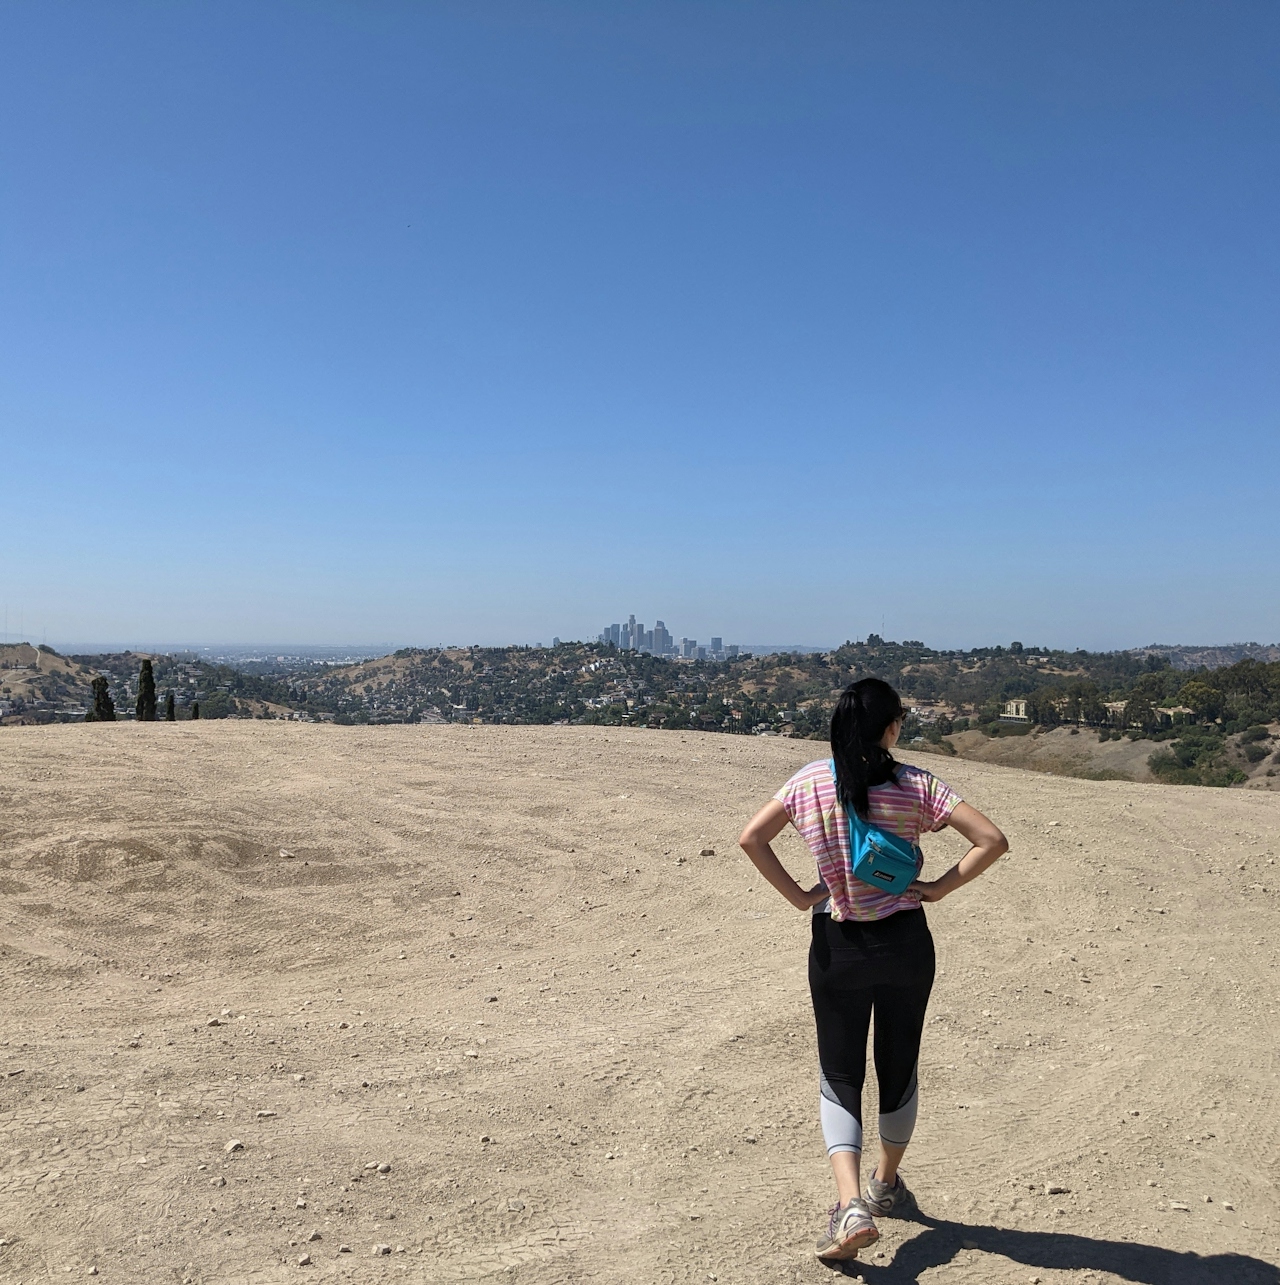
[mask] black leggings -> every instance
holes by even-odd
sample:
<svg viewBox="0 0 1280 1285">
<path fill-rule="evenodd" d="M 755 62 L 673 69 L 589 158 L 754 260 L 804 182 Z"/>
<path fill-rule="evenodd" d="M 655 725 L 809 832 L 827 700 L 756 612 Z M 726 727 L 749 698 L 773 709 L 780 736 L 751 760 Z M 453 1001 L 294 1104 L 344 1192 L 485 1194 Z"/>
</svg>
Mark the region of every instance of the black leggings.
<svg viewBox="0 0 1280 1285">
<path fill-rule="evenodd" d="M 828 914 L 813 915 L 809 979 L 816 1024 L 821 1076 L 820 1114 L 828 1152 L 862 1150 L 861 1094 L 865 1075 L 868 1032 L 874 1012 L 874 1058 L 880 1101 L 879 1132 L 883 1142 L 906 1146 L 914 1127 L 918 1102 L 917 1069 L 924 1018 L 935 971 L 934 947 L 923 909 L 912 909 L 873 921 L 834 921 Z"/>
</svg>

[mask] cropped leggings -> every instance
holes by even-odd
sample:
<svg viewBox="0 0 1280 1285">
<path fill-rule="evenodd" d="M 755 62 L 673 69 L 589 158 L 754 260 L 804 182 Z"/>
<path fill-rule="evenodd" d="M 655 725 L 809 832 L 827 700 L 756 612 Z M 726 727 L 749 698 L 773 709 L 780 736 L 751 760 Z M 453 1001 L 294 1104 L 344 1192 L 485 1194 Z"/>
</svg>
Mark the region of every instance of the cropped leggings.
<svg viewBox="0 0 1280 1285">
<path fill-rule="evenodd" d="M 874 1014 L 874 1061 L 879 1090 L 879 1131 L 882 1142 L 903 1147 L 912 1138 L 918 1103 L 917 1070 L 924 1019 L 935 971 L 934 947 L 923 909 L 901 911 L 878 921 L 835 921 L 827 914 L 813 915 L 809 979 L 816 1024 L 820 1069 L 820 1116 L 828 1153 L 862 1151 L 862 1091 L 865 1075 L 868 1034 Z"/>
</svg>

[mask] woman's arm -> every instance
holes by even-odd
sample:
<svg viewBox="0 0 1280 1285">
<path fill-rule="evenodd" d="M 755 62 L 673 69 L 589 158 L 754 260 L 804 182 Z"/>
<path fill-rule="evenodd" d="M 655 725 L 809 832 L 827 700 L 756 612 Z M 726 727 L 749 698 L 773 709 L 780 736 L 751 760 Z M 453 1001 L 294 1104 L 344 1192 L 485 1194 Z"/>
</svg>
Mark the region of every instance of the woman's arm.
<svg viewBox="0 0 1280 1285">
<path fill-rule="evenodd" d="M 948 823 L 972 844 L 967 854 L 936 881 L 915 881 L 908 890 L 918 892 L 924 902 L 936 902 L 977 877 L 1008 851 L 1008 842 L 1002 832 L 986 817 L 968 804 L 961 802 L 953 810 Z"/>
<path fill-rule="evenodd" d="M 754 816 L 740 836 L 739 843 L 761 875 L 797 909 L 806 911 L 826 898 L 827 890 L 822 883 L 807 891 L 800 886 L 781 864 L 770 845 L 788 822 L 788 815 L 780 802 L 772 800 Z"/>
</svg>

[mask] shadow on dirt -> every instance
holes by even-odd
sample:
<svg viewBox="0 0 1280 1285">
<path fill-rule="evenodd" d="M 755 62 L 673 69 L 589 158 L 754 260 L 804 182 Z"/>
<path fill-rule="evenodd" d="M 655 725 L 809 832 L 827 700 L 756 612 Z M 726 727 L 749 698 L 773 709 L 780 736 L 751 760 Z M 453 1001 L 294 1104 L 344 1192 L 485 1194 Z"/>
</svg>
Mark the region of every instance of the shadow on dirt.
<svg viewBox="0 0 1280 1285">
<path fill-rule="evenodd" d="M 1029 1231 L 949 1222 L 920 1215 L 914 1220 L 927 1229 L 901 1246 L 890 1264 L 861 1260 L 827 1265 L 847 1277 L 862 1277 L 868 1285 L 912 1285 L 923 1273 L 952 1261 L 961 1252 L 972 1250 L 998 1255 L 1031 1268 L 1105 1271 L 1136 1285 L 1280 1285 L 1280 1268 L 1253 1257 L 1230 1253 L 1202 1256 L 1134 1242 L 1101 1240 L 1068 1233 Z"/>
</svg>

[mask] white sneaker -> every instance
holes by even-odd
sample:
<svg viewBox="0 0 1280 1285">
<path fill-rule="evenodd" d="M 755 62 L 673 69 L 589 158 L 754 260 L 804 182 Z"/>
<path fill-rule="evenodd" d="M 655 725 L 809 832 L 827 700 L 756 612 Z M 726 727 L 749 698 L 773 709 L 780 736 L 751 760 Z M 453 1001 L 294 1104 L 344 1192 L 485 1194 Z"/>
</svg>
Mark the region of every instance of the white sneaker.
<svg viewBox="0 0 1280 1285">
<path fill-rule="evenodd" d="M 865 1201 L 855 1197 L 843 1206 L 838 1204 L 830 1211 L 827 1235 L 817 1243 L 817 1256 L 829 1262 L 856 1258 L 860 1249 L 875 1242 L 880 1236 Z"/>
<path fill-rule="evenodd" d="M 915 1199 L 899 1175 L 895 1175 L 895 1183 L 891 1185 L 881 1181 L 873 1174 L 867 1182 L 867 1189 L 864 1199 L 869 1209 L 878 1217 L 901 1218 L 908 1217 L 917 1210 Z"/>
</svg>

